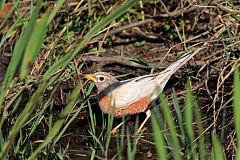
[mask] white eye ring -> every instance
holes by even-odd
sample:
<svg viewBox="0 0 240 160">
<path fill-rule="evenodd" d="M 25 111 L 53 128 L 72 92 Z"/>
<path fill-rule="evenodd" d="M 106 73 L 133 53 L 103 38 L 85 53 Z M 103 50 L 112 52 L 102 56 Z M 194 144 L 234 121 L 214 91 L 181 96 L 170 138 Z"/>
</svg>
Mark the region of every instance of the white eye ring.
<svg viewBox="0 0 240 160">
<path fill-rule="evenodd" d="M 99 82 L 101 82 L 105 81 L 105 77 L 103 76 L 99 76 L 97 77 Z"/>
</svg>

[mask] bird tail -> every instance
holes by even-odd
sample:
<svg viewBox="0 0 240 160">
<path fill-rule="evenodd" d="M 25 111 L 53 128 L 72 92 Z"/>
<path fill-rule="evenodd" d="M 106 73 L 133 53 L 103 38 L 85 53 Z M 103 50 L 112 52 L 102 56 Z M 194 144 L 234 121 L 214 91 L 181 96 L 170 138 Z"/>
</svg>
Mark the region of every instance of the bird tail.
<svg viewBox="0 0 240 160">
<path fill-rule="evenodd" d="M 194 53 L 191 52 L 187 53 L 180 58 L 180 59 L 173 63 L 158 75 L 156 78 L 159 79 L 159 82 L 162 89 L 163 89 L 170 78 L 176 71 L 186 63 L 197 53 L 199 53 L 195 51 Z"/>
</svg>

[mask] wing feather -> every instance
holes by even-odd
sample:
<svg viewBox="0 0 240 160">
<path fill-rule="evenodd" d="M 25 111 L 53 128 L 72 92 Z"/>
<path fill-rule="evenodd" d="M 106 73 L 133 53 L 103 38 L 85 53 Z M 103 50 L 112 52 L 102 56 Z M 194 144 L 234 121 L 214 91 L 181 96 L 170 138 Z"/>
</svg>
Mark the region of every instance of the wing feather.
<svg viewBox="0 0 240 160">
<path fill-rule="evenodd" d="M 151 96 L 156 88 L 156 79 L 151 76 L 141 79 L 138 78 L 120 82 L 125 84 L 123 85 L 121 85 L 113 90 L 111 94 L 112 94 L 112 97 L 117 97 L 116 99 L 112 99 L 112 105 L 119 108 L 125 108 L 143 98 L 147 96 Z"/>
</svg>

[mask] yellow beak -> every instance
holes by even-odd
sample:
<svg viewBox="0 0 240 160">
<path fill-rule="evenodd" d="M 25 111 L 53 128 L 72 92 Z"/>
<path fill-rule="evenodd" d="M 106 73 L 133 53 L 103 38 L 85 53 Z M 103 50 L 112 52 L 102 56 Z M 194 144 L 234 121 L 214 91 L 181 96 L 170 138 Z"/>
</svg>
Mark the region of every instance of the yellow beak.
<svg viewBox="0 0 240 160">
<path fill-rule="evenodd" d="M 89 80 L 96 81 L 96 78 L 91 74 L 88 74 L 84 75 L 84 79 L 85 78 Z"/>
</svg>

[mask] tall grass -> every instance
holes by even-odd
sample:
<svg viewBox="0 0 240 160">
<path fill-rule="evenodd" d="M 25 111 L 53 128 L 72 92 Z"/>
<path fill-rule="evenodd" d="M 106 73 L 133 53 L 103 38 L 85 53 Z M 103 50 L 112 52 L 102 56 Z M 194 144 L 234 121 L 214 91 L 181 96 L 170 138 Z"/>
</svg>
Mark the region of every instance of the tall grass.
<svg viewBox="0 0 240 160">
<path fill-rule="evenodd" d="M 240 159 L 240 108 L 239 110 L 240 106 L 240 87 L 239 72 L 239 68 L 236 68 L 234 74 L 234 79 L 233 96 L 233 110 L 235 126 L 236 132 L 237 143 L 236 147 L 237 145 L 236 152 L 236 159 Z"/>
<path fill-rule="evenodd" d="M 158 117 L 159 113 L 156 112 L 151 119 L 153 130 L 154 139 L 156 143 L 156 149 L 160 160 L 161 159 L 216 159 L 214 160 L 222 159 L 226 159 L 226 154 L 223 148 L 223 144 L 218 137 L 215 131 L 211 135 L 211 141 L 209 141 L 209 137 L 204 132 L 203 120 L 201 116 L 201 111 L 196 100 L 194 98 L 191 91 L 190 81 L 188 81 L 186 91 L 185 103 L 183 107 L 184 111 L 184 116 L 180 111 L 180 109 L 175 107 L 180 107 L 175 95 L 175 90 L 173 93 L 173 99 L 176 115 L 177 121 L 173 121 L 172 113 L 170 110 L 165 97 L 160 95 L 160 100 L 163 112 L 164 118 L 166 121 L 167 129 L 163 130 L 163 128 Z M 239 132 L 238 128 L 240 123 L 239 116 L 240 115 L 239 110 L 240 89 L 239 72 L 237 67 L 234 73 L 234 86 L 233 103 L 235 128 L 236 128 L 237 147 L 235 151 L 236 153 L 236 159 L 239 159 Z M 173 142 L 174 146 L 170 145 L 173 143 L 168 144 L 169 140 Z M 185 117 L 185 121 L 183 121 L 182 117 Z M 167 148 L 172 148 L 169 150 L 165 149 Z M 170 131 L 170 137 L 168 135 Z M 212 152 L 207 152 L 210 150 Z"/>
<path fill-rule="evenodd" d="M 73 51 L 63 56 L 57 60 L 47 69 L 43 75 L 39 76 L 39 81 L 37 81 L 37 90 L 31 90 L 32 93 L 28 101 L 19 115 L 17 116 L 13 126 L 9 129 L 8 133 L 4 133 L 2 127 L 0 130 L 0 159 L 7 159 L 12 148 L 16 151 L 19 149 L 16 148 L 17 137 L 21 135 L 21 130 L 27 121 L 33 116 L 32 123 L 33 128 L 31 130 L 28 136 L 31 137 L 41 118 L 40 118 L 45 109 L 49 107 L 49 103 L 52 103 L 51 97 L 45 100 L 43 96 L 47 88 L 52 86 L 55 91 L 57 86 L 54 86 L 58 80 L 63 70 L 73 59 L 77 54 L 81 53 L 82 50 L 87 44 L 90 39 L 95 36 L 108 25 L 123 14 L 132 6 L 137 2 L 134 0 L 130 0 L 125 2 L 104 18 L 94 24 L 82 39 L 81 41 Z M 28 78 L 27 76 L 30 71 L 32 65 L 38 56 L 43 45 L 43 42 L 46 41 L 46 33 L 49 25 L 65 1 L 63 0 L 57 2 L 55 7 L 52 11 L 48 10 L 43 13 L 39 13 L 42 7 L 45 4 L 40 0 L 31 5 L 34 5 L 33 9 L 30 8 L 30 16 L 27 23 L 23 26 L 23 30 L 16 42 L 11 60 L 8 67 L 2 86 L 0 96 L 0 102 L 1 118 L 1 127 L 5 125 L 7 117 L 7 114 L 10 108 L 6 101 L 4 101 L 10 88 L 18 82 L 13 79 L 18 76 L 20 70 L 20 74 L 21 80 L 27 84 Z M 68 115 L 76 104 L 81 87 L 82 87 L 80 82 L 74 89 L 69 98 L 69 102 L 63 110 L 60 117 L 54 124 L 50 121 L 50 127 L 49 132 L 43 143 L 31 151 L 33 153 L 25 153 L 24 157 L 30 154 L 29 159 L 34 159 L 47 145 L 51 143 L 54 138 L 57 137 L 54 143 L 60 138 L 64 131 L 60 132 L 67 115 Z M 18 94 L 9 101 L 15 105 L 14 108 L 15 110 L 20 107 L 18 101 L 22 93 L 20 90 Z M 85 105 L 85 100 L 81 101 L 81 105 Z M 75 113 L 75 118 L 80 111 L 80 109 Z M 5 1 L 1 1 L 1 9 Z M 18 145 L 24 145 L 20 140 Z M 4 35 L 6 40 L 8 35 Z M 11 156 L 15 155 L 12 152 Z M 0 42 L 4 44 L 4 41 Z"/>
</svg>

